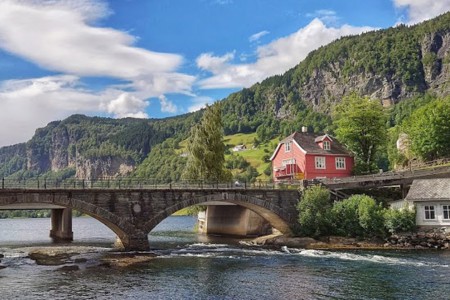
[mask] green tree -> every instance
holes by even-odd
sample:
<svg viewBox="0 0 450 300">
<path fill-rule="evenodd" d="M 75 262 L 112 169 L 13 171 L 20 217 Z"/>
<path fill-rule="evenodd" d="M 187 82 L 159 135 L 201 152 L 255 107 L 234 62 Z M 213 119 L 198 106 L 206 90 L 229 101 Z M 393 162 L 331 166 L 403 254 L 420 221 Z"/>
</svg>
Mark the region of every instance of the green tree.
<svg viewBox="0 0 450 300">
<path fill-rule="evenodd" d="M 384 229 L 383 208 L 381 204 L 377 204 L 374 199 L 366 195 L 354 195 L 349 198 L 335 204 L 332 209 L 332 218 L 335 229 L 335 233 L 342 236 L 361 237 L 365 237 L 380 236 L 384 235 Z"/>
<path fill-rule="evenodd" d="M 302 197 L 297 206 L 297 210 L 299 211 L 299 215 L 298 219 L 300 226 L 300 232 L 302 235 L 314 237 L 322 236 L 330 233 L 330 214 L 331 204 L 329 191 L 325 187 L 319 186 L 312 186 L 305 190 Z"/>
<path fill-rule="evenodd" d="M 188 141 L 188 158 L 186 168 L 182 176 L 183 179 L 196 180 L 225 181 L 231 179 L 231 173 L 224 168 L 225 156 L 224 158 L 225 147 L 223 140 L 223 129 L 221 107 L 221 103 L 217 103 L 211 106 L 207 106 L 200 123 L 192 128 L 190 137 Z"/>
<path fill-rule="evenodd" d="M 445 98 L 447 99 L 437 100 L 432 102 L 416 110 L 404 124 L 405 129 L 409 135 L 412 152 L 424 160 L 432 160 L 441 157 L 445 157 L 450 155 L 450 124 L 449 120 L 450 112 L 450 97 Z"/>
<path fill-rule="evenodd" d="M 337 138 L 349 148 L 356 156 L 356 172 L 370 172 L 377 169 L 375 162 L 379 154 L 379 150 L 382 149 L 386 141 L 386 130 L 385 126 L 386 120 L 382 106 L 378 100 L 372 100 L 367 97 L 360 97 L 354 93 L 342 99 L 342 102 L 335 107 L 334 115 L 335 123 L 338 127 L 335 131 Z"/>
</svg>

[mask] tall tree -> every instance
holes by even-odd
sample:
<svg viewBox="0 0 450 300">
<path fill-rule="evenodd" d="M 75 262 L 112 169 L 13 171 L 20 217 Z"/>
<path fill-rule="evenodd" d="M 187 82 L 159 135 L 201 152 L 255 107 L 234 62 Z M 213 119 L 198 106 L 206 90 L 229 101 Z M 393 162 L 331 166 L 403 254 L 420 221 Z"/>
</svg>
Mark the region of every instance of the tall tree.
<svg viewBox="0 0 450 300">
<path fill-rule="evenodd" d="M 370 172 L 378 168 L 375 163 L 379 151 L 385 144 L 387 131 L 385 126 L 386 118 L 381 103 L 377 100 L 372 100 L 367 97 L 361 97 L 353 93 L 343 99 L 341 103 L 335 107 L 334 115 L 335 123 L 337 127 L 335 131 L 337 138 L 347 146 L 356 156 L 356 166 L 355 170 L 358 172 Z"/>
<path fill-rule="evenodd" d="M 449 121 L 450 111 L 450 96 L 444 99 L 434 101 L 420 108 L 413 113 L 403 126 L 405 130 L 409 135 L 411 146 L 411 150 L 419 157 L 425 160 L 430 160 L 442 157 L 450 156 L 450 125 Z"/>
<path fill-rule="evenodd" d="M 225 160 L 224 156 L 225 146 L 223 142 L 223 130 L 221 104 L 217 103 L 211 106 L 207 106 L 203 116 L 201 122 L 192 128 L 190 137 L 188 141 L 188 159 L 185 171 L 182 176 L 183 179 L 190 179 L 199 180 L 197 179 L 216 181 L 223 181 L 231 179 L 231 173 L 224 168 L 224 164 Z"/>
</svg>

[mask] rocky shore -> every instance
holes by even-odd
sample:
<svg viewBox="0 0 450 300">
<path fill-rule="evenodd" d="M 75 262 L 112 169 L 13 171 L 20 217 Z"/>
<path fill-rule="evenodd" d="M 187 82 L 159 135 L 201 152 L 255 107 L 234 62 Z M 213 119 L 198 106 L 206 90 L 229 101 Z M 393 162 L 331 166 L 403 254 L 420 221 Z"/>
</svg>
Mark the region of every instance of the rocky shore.
<svg viewBox="0 0 450 300">
<path fill-rule="evenodd" d="M 276 246 L 278 247 L 285 246 L 292 248 L 317 249 L 317 250 L 330 249 L 340 250 L 343 249 L 365 249 L 369 250 L 390 249 L 441 249 L 445 250 L 450 248 L 450 233 L 446 233 L 444 230 L 434 229 L 433 230 L 396 234 L 384 239 L 359 240 L 354 238 L 341 237 L 331 236 L 322 238 L 319 240 L 307 237 L 295 237 L 276 234 L 259 237 L 251 240 L 250 244 Z"/>
</svg>

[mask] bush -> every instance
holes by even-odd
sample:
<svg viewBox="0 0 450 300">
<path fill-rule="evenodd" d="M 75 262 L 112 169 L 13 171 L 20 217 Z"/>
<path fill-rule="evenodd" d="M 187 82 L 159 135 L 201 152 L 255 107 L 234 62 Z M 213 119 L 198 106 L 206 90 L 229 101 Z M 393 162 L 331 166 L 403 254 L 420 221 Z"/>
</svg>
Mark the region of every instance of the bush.
<svg viewBox="0 0 450 300">
<path fill-rule="evenodd" d="M 392 234 L 400 232 L 405 232 L 414 231 L 416 227 L 416 214 L 415 209 L 411 209 L 407 207 L 403 207 L 405 208 L 399 210 L 393 209 L 386 209 L 384 213 L 384 225 L 388 232 Z"/>
<path fill-rule="evenodd" d="M 330 233 L 330 212 L 331 206 L 329 190 L 320 186 L 311 186 L 305 190 L 297 206 L 299 212 L 299 216 L 298 220 L 300 225 L 300 234 L 307 236 L 316 237 L 325 235 Z"/>
<path fill-rule="evenodd" d="M 335 231 L 335 234 L 343 236 L 360 237 L 365 237 L 380 236 L 384 235 L 383 210 L 381 204 L 377 204 L 374 199 L 366 195 L 354 195 L 349 198 L 335 204 L 332 209 L 332 218 Z"/>
</svg>

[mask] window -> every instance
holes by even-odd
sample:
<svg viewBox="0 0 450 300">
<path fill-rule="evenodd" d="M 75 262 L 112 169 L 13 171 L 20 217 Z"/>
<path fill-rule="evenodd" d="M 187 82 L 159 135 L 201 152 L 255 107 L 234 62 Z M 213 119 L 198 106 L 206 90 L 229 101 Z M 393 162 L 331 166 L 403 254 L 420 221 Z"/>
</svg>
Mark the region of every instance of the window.
<svg viewBox="0 0 450 300">
<path fill-rule="evenodd" d="M 289 159 L 286 159 L 282 161 L 282 166 L 285 167 L 285 166 L 295 164 L 295 159 L 293 158 Z"/>
<path fill-rule="evenodd" d="M 331 149 L 331 145 L 329 141 L 324 141 L 323 144 L 323 149 L 325 150 L 329 150 Z"/>
<path fill-rule="evenodd" d="M 286 143 L 285 144 L 285 152 L 290 152 L 291 150 L 291 146 L 292 142 L 288 142 Z"/>
<path fill-rule="evenodd" d="M 434 220 L 435 218 L 435 209 L 434 205 L 426 205 L 428 206 L 424 206 L 425 220 Z"/>
<path fill-rule="evenodd" d="M 446 220 L 450 220 L 450 205 L 444 205 L 442 206 L 443 214 L 443 219 Z"/>
<path fill-rule="evenodd" d="M 325 161 L 325 157 L 315 157 L 315 168 L 318 169 L 326 169 Z"/>
<path fill-rule="evenodd" d="M 336 165 L 336 169 L 338 169 L 345 170 L 346 168 L 345 162 L 345 158 L 343 157 L 336 157 L 335 160 Z"/>
</svg>

